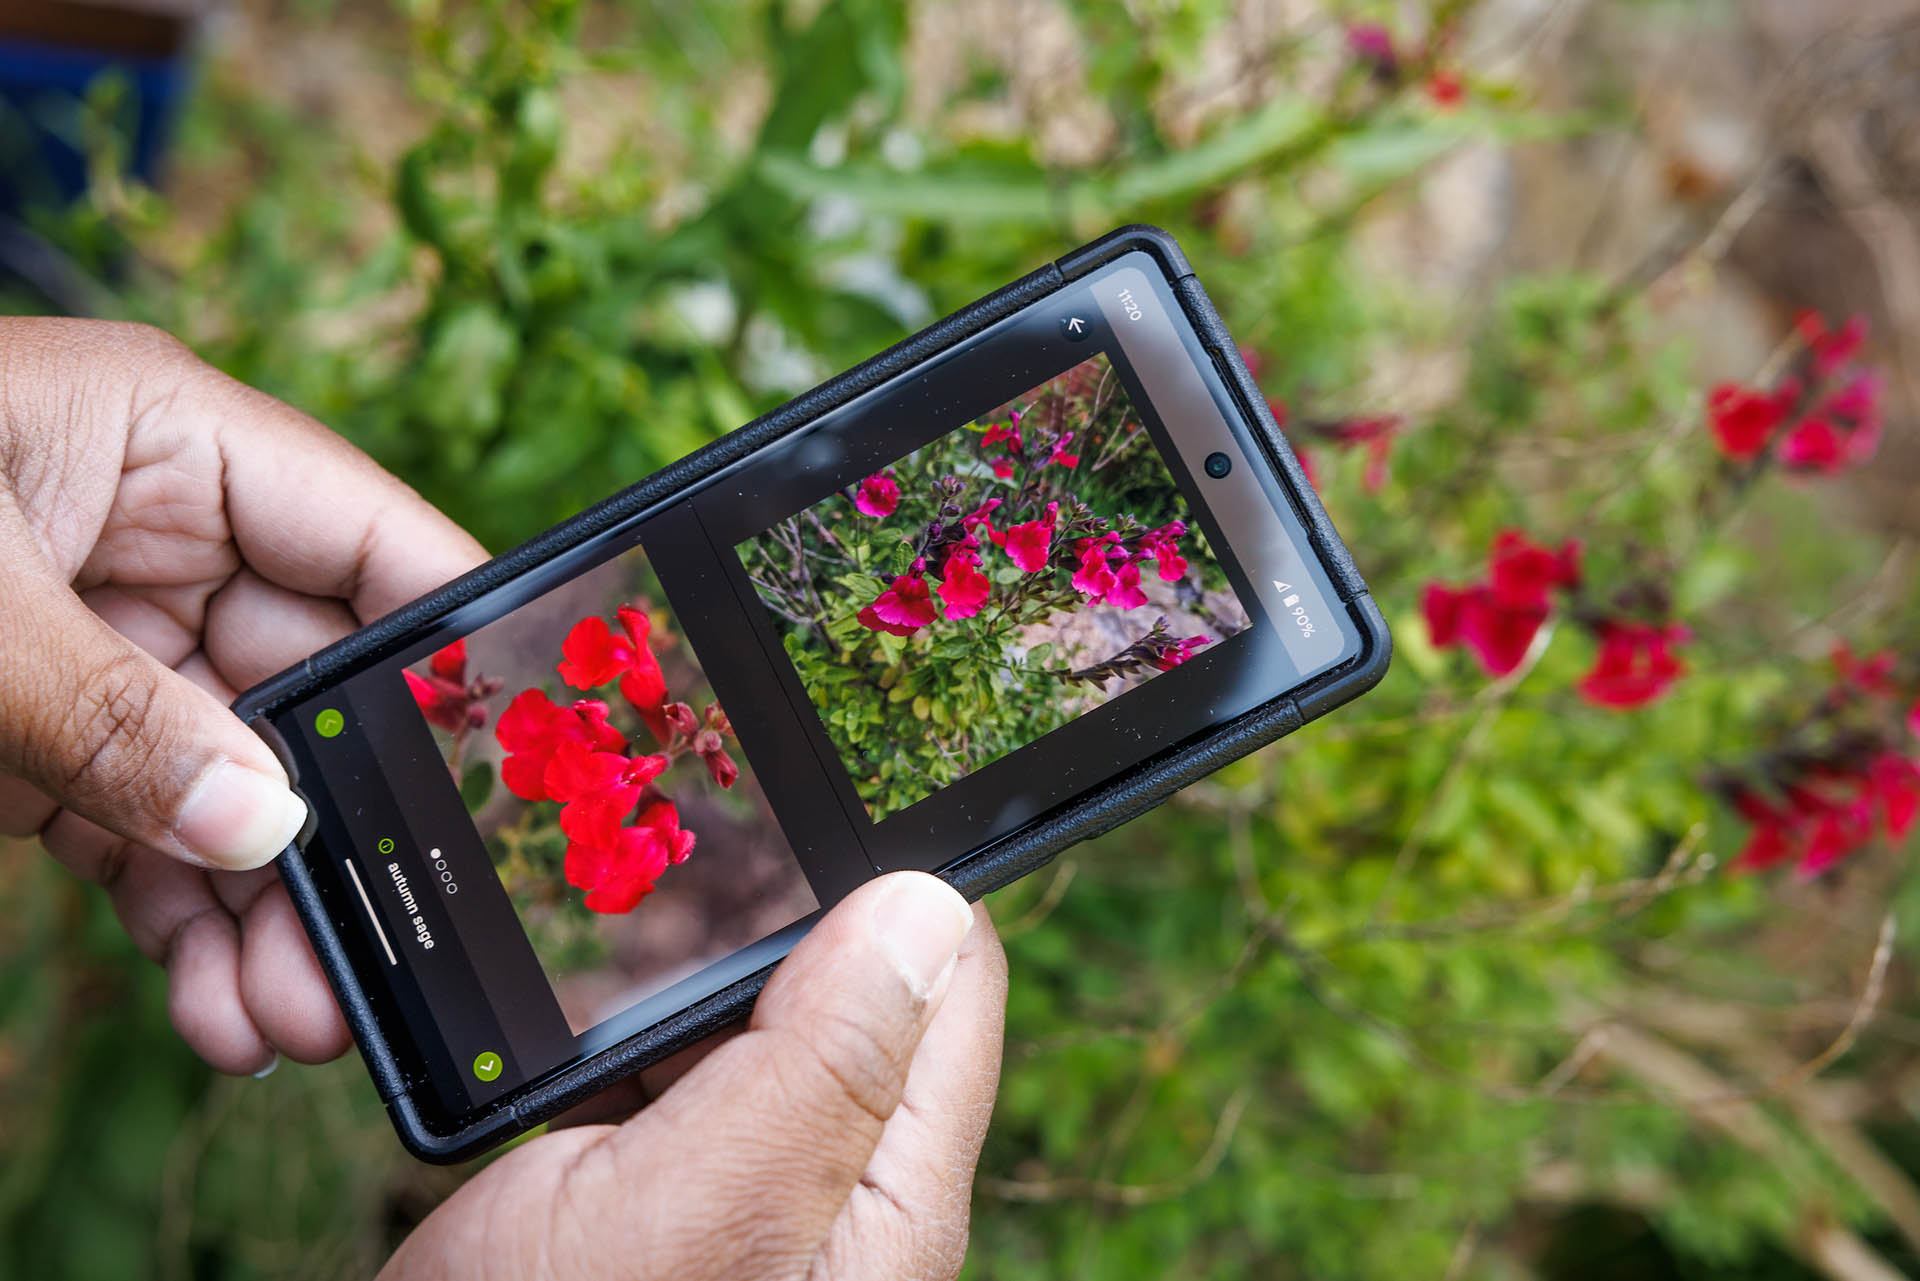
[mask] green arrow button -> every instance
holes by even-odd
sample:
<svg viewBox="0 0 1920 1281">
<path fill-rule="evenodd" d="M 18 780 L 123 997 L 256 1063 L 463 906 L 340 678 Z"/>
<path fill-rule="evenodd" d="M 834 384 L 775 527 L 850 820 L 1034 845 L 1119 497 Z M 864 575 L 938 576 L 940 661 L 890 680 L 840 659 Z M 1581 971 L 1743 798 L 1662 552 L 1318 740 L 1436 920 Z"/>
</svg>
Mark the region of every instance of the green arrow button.
<svg viewBox="0 0 1920 1281">
<path fill-rule="evenodd" d="M 502 1057 L 496 1052 L 486 1051 L 479 1054 L 474 1061 L 472 1067 L 474 1077 L 483 1082 L 491 1082 L 499 1076 L 503 1067 Z"/>
</svg>

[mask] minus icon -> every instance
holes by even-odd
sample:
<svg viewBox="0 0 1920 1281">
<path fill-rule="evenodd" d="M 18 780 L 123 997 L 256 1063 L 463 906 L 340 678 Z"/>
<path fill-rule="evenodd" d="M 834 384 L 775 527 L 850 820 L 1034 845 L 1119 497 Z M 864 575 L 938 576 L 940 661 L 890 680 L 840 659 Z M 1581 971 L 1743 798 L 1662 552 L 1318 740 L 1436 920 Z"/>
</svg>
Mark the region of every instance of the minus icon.
<svg viewBox="0 0 1920 1281">
<path fill-rule="evenodd" d="M 1284 598 L 1282 606 L 1290 608 L 1297 604 L 1299 600 L 1298 594 L 1293 594 Z"/>
</svg>

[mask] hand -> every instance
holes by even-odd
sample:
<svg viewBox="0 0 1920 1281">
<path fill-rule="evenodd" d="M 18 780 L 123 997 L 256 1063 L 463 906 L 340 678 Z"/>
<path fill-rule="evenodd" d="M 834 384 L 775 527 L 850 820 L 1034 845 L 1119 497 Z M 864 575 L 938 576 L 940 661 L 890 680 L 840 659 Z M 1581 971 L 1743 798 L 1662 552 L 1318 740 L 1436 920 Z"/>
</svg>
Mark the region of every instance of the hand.
<svg viewBox="0 0 1920 1281">
<path fill-rule="evenodd" d="M 747 1030 L 713 1049 L 635 1118 L 619 1126 L 590 1126 L 551 1133 L 507 1154 L 463 1187 L 422 1223 L 382 1272 L 382 1281 L 632 1281 L 772 1281 L 783 1278 L 846 1281 L 919 1281 L 956 1276 L 965 1253 L 971 1181 L 997 1086 L 1006 985 L 1004 956 L 984 908 L 968 909 L 951 887 L 919 872 L 871 881 L 834 908 L 779 967 L 759 999 Z"/>
<path fill-rule="evenodd" d="M 306 1062 L 344 1051 L 349 1037 L 290 903 L 268 863 L 288 844 L 305 815 L 273 753 L 226 708 L 237 692 L 479 562 L 483 549 L 417 495 L 314 420 L 207 367 L 176 341 L 146 327 L 82 321 L 0 318 L 0 834 L 38 834 L 56 859 L 107 889 L 121 920 L 143 951 L 168 969 L 171 1019 L 185 1039 L 216 1069 L 249 1073 L 272 1065 L 276 1051 Z"/>
</svg>

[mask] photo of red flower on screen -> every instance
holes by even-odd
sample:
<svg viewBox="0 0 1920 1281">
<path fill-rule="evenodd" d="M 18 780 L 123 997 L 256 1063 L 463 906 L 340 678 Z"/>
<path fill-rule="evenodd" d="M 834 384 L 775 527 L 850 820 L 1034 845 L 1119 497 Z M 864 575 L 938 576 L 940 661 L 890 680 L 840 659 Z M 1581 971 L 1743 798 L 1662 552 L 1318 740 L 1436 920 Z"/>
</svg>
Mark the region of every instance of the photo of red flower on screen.
<svg viewBox="0 0 1920 1281">
<path fill-rule="evenodd" d="M 741 544 L 738 553 L 870 815 L 877 822 L 1245 629 L 1249 619 L 1107 358 L 1099 354 Z"/>
<path fill-rule="evenodd" d="M 803 917 L 818 906 L 741 752 L 730 722 L 674 621 L 644 553 L 636 547 L 407 668 L 405 684 L 443 754 L 506 889 L 575 1031 Z"/>
</svg>

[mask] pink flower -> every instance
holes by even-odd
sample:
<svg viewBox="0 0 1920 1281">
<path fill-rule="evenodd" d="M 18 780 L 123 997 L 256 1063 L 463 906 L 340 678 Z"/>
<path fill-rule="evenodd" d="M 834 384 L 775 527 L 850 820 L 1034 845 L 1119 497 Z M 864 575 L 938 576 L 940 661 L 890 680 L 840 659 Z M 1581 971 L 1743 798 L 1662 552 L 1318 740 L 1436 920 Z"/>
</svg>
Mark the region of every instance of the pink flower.
<svg viewBox="0 0 1920 1281">
<path fill-rule="evenodd" d="M 1073 438 L 1074 432 L 1067 432 L 1055 443 L 1049 456 L 1048 463 L 1056 463 L 1066 468 L 1071 469 L 1077 468 L 1080 460 L 1078 455 L 1065 452 L 1065 448 Z"/>
<path fill-rule="evenodd" d="M 739 776 L 738 767 L 725 748 L 723 738 L 717 730 L 709 728 L 698 731 L 694 736 L 693 747 L 706 766 L 713 781 L 723 789 L 730 789 Z"/>
<path fill-rule="evenodd" d="M 1397 51 L 1392 37 L 1383 25 L 1370 22 L 1356 22 L 1348 25 L 1346 31 L 1348 48 L 1356 60 L 1367 66 L 1376 76 L 1390 79 L 1397 76 L 1399 67 Z"/>
<path fill-rule="evenodd" d="M 1009 479 L 1015 471 L 1015 465 L 1010 459 L 1003 458 L 995 460 L 990 466 L 995 476 L 1000 479 Z"/>
<path fill-rule="evenodd" d="M 1009 527 L 1003 534 L 994 534 L 994 541 L 1003 546 L 1012 562 L 1024 572 L 1033 573 L 1045 568 L 1049 557 L 1051 539 L 1057 515 L 1058 504 L 1050 501 L 1043 516 L 1034 520 Z"/>
<path fill-rule="evenodd" d="M 856 620 L 867 629 L 907 637 L 935 620 L 935 609 L 929 588 L 924 578 L 916 574 L 901 575 L 869 605 L 859 612 Z"/>
<path fill-rule="evenodd" d="M 1174 582 L 1183 577 L 1188 570 L 1188 562 L 1179 551 L 1177 540 L 1188 531 L 1183 521 L 1177 519 L 1141 536 L 1138 543 L 1140 556 L 1155 559 L 1159 576 L 1163 582 Z"/>
<path fill-rule="evenodd" d="M 1847 460 L 1848 453 L 1845 443 L 1831 422 L 1822 417 L 1807 417 L 1790 430 L 1781 443 L 1779 457 L 1782 464 L 1793 470 L 1823 474 L 1831 474 L 1840 470 Z"/>
<path fill-rule="evenodd" d="M 1686 628 L 1677 625 L 1659 626 L 1616 619 L 1600 624 L 1600 646 L 1593 669 L 1576 686 L 1584 699 L 1597 706 L 1623 709 L 1641 706 L 1661 696 L 1685 671 L 1683 663 L 1670 651 L 1672 646 L 1686 642 L 1690 635 Z"/>
<path fill-rule="evenodd" d="M 972 617 L 983 608 L 990 595 L 991 583 L 969 555 L 957 550 L 950 553 L 942 573 L 942 580 L 937 592 L 944 605 L 947 618 L 956 620 Z"/>
<path fill-rule="evenodd" d="M 1149 602 L 1140 588 L 1140 570 L 1137 561 L 1128 561 L 1115 572 L 1115 585 L 1107 591 L 1104 604 L 1125 610 L 1140 608 Z"/>
<path fill-rule="evenodd" d="M 1073 589 L 1090 598 L 1091 603 L 1098 603 L 1118 585 L 1118 578 L 1108 563 L 1105 544 L 1094 543 L 1087 546 L 1082 553 L 1081 562 L 1071 580 Z"/>
<path fill-rule="evenodd" d="M 1202 648 L 1211 643 L 1211 638 L 1204 635 L 1195 635 L 1178 640 L 1160 650 L 1150 661 L 1160 671 L 1168 671 L 1186 662 Z"/>
<path fill-rule="evenodd" d="M 855 498 L 855 506 L 863 514 L 878 519 L 891 515 L 898 506 L 900 491 L 898 483 L 890 474 L 880 473 L 866 478 L 860 482 Z"/>
</svg>

